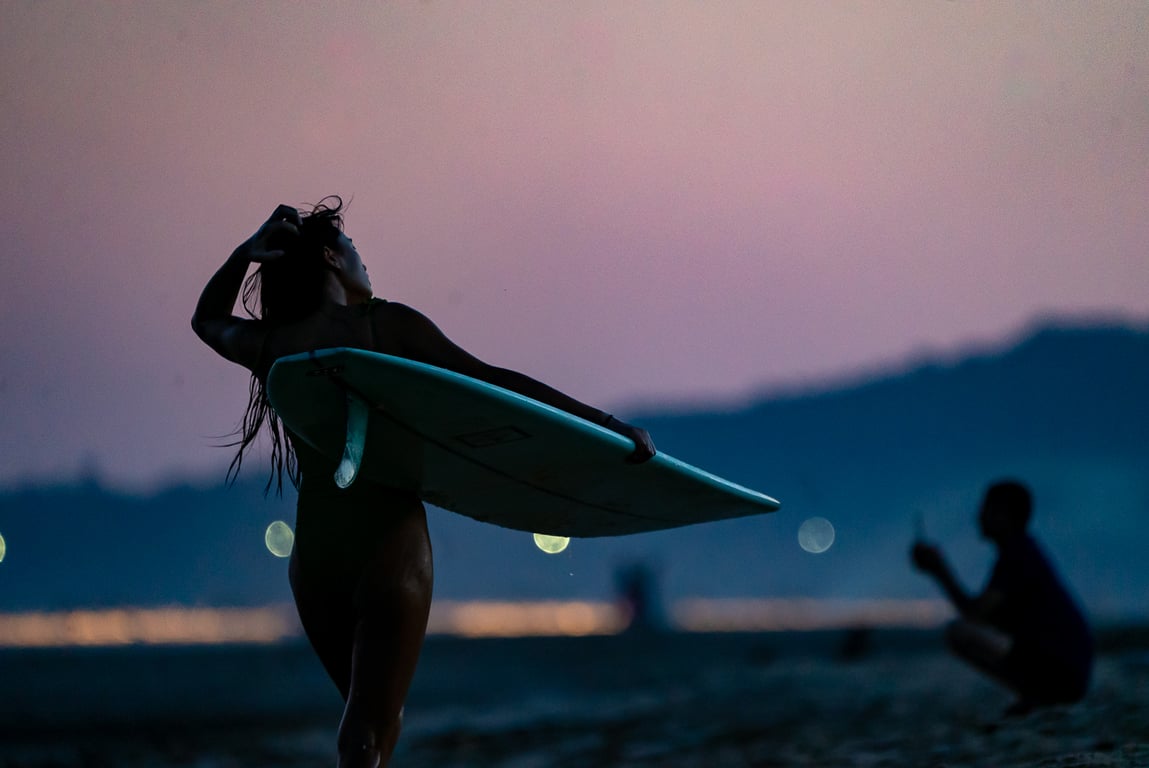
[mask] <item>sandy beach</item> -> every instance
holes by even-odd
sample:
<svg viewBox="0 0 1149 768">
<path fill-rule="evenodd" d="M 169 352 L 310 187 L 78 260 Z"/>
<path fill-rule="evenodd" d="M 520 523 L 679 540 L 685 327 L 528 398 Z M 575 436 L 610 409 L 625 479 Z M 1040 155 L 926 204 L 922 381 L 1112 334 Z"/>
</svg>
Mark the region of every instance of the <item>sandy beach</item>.
<svg viewBox="0 0 1149 768">
<path fill-rule="evenodd" d="M 938 651 L 933 633 L 850 635 L 830 632 L 776 635 L 688 635 L 483 641 L 431 638 L 407 707 L 407 726 L 393 765 L 403 768 L 645 766 L 947 766 L 1149 766 L 1149 654 L 1138 644 L 1113 644 L 1099 661 L 1090 697 L 1078 705 L 1041 711 L 1019 720 L 1000 719 L 1010 697 Z M 57 723 L 22 724 L 9 695 L 0 747 L 0 767 L 11 768 L 93 766 L 235 768 L 332 765 L 338 705 L 302 646 L 284 650 L 264 665 L 229 660 L 222 653 L 183 664 L 186 681 L 170 679 L 172 691 L 206 689 L 211 697 L 164 711 L 135 697 L 153 713 L 123 708 L 114 716 L 74 709 Z M 288 673 L 262 703 L 228 704 L 224 678 L 249 690 L 261 686 L 260 675 Z M 174 668 L 170 657 L 138 671 L 140 680 Z M 35 681 L 13 679 L 10 665 L 1 665 L 9 690 Z M 43 708 L 47 693 L 26 706 Z M 234 663 L 250 671 L 236 679 Z"/>
</svg>

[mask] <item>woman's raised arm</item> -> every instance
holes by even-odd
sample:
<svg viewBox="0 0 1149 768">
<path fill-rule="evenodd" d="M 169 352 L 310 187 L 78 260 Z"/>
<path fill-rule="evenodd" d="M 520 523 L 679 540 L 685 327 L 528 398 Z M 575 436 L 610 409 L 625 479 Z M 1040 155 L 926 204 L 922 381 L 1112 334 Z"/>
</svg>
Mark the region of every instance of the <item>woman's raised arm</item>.
<svg viewBox="0 0 1149 768">
<path fill-rule="evenodd" d="M 203 289 L 191 321 L 192 327 L 197 336 L 223 357 L 251 369 L 257 364 L 264 332 L 259 323 L 234 316 L 232 312 L 250 264 L 270 261 L 283 255 L 284 250 L 272 248 L 270 244 L 286 235 L 297 235 L 301 221 L 298 209 L 281 204 L 254 235 L 236 248 Z"/>
</svg>

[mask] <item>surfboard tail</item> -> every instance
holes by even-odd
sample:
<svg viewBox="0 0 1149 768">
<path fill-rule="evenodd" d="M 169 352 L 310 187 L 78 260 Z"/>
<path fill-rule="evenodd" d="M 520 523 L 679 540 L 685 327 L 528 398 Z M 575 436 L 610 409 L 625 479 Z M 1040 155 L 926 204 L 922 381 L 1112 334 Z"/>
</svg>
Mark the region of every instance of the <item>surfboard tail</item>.
<svg viewBox="0 0 1149 768">
<path fill-rule="evenodd" d="M 362 461 L 366 439 L 369 416 L 369 407 L 357 396 L 349 392 L 346 397 L 347 407 L 347 416 L 346 435 L 343 454 L 334 476 L 334 482 L 340 489 L 346 489 L 353 483 L 358 475 Z"/>
</svg>

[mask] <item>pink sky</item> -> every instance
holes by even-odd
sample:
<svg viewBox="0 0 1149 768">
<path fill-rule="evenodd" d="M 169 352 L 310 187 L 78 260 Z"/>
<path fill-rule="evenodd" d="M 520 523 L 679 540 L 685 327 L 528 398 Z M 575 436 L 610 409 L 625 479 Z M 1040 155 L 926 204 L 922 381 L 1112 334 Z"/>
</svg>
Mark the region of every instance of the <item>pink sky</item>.
<svg viewBox="0 0 1149 768">
<path fill-rule="evenodd" d="M 246 401 L 246 375 L 199 344 L 187 325 L 199 289 L 225 256 L 280 202 L 303 203 L 335 192 L 354 199 L 347 221 L 380 295 L 413 304 L 479 357 L 530 373 L 589 402 L 623 411 L 635 403 L 741 399 L 766 387 L 830 378 L 1013 334 L 1037 316 L 1107 313 L 1146 322 L 1149 304 L 1149 5 L 1142 2 L 618 3 L 30 3 L 0 4 L 0 232 L 4 239 L 0 310 L 0 482 L 74 474 L 84 465 L 129 486 L 221 468 L 229 456 L 208 437 L 232 429 Z"/>
</svg>

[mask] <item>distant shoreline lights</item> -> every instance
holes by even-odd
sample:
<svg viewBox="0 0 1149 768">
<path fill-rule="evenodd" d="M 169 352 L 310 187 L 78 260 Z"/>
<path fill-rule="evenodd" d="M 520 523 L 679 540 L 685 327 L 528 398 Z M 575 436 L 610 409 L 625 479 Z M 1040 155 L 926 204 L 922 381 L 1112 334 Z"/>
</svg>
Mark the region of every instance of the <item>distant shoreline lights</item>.
<svg viewBox="0 0 1149 768">
<path fill-rule="evenodd" d="M 92 609 L 46 612 L 0 613 L 0 648 L 104 647 L 142 645 L 177 645 L 272 644 L 298 641 L 304 637 L 293 606 L 285 604 L 258 607 L 210 608 L 183 607 Z M 802 631 L 864 627 L 879 628 L 935 628 L 952 618 L 952 607 L 944 600 L 768 598 L 752 599 L 716 598 L 684 598 L 667 605 L 668 630 L 680 632 L 747 632 Z M 478 600 L 468 601 L 437 600 L 432 605 L 427 634 L 474 638 L 615 635 L 625 630 L 628 622 L 620 605 L 607 601 L 569 600 L 515 601 Z"/>
</svg>

